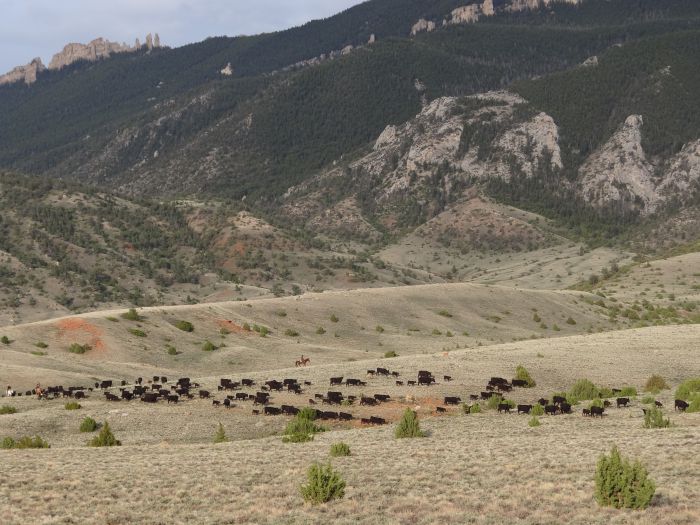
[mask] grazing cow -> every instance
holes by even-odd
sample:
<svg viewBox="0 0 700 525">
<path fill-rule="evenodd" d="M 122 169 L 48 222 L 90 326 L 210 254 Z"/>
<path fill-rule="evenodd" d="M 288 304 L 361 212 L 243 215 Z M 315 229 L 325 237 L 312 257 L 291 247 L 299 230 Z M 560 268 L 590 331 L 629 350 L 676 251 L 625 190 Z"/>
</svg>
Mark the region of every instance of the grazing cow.
<svg viewBox="0 0 700 525">
<path fill-rule="evenodd" d="M 373 370 L 367 370 L 367 375 L 372 376 L 376 375 L 375 374 L 375 371 Z"/>
<path fill-rule="evenodd" d="M 395 371 L 392 371 L 391 374 L 394 377 L 400 377 L 400 373 Z"/>
<path fill-rule="evenodd" d="M 161 376 L 160 378 L 160 382 L 162 383 L 166 383 L 168 382 L 168 378 L 164 376 Z"/>
<path fill-rule="evenodd" d="M 221 402 L 217 400 L 213 400 L 212 403 L 213 406 L 220 406 L 221 404 Z"/>
<path fill-rule="evenodd" d="M 506 403 L 499 403 L 498 406 L 498 412 L 501 413 L 501 412 L 510 413 L 511 408 L 510 404 Z"/>
<path fill-rule="evenodd" d="M 416 386 L 416 381 L 408 380 L 407 383 L 408 386 Z"/>
<path fill-rule="evenodd" d="M 225 408 L 230 408 L 232 404 L 230 399 L 227 398 L 223 400 L 223 404 Z"/>
<path fill-rule="evenodd" d="M 250 387 L 254 386 L 255 383 L 254 380 L 250 379 L 242 379 L 241 381 L 242 385 L 246 387 Z"/>
<path fill-rule="evenodd" d="M 307 386 L 312 386 L 312 383 L 309 381 L 304 381 L 304 385 Z"/>
<path fill-rule="evenodd" d="M 566 398 L 562 396 L 553 396 L 552 401 L 553 404 L 556 405 L 561 405 L 562 403 L 566 403 Z"/>
<path fill-rule="evenodd" d="M 376 399 L 362 396 L 360 400 L 360 405 L 366 405 L 373 406 L 378 404 L 376 403 L 378 403 Z"/>
<path fill-rule="evenodd" d="M 447 375 L 445 375 L 444 374 L 443 379 L 446 382 L 450 382 L 452 381 L 452 377 Z"/>
<path fill-rule="evenodd" d="M 130 401 L 133 399 L 134 396 L 135 395 L 130 392 L 126 390 L 121 393 L 122 400 L 123 399 Z M 76 397 L 77 399 L 77 394 Z"/>
<path fill-rule="evenodd" d="M 269 403 L 269 399 L 268 397 L 264 397 L 256 396 L 253 401 L 254 406 L 255 405 L 261 405 L 265 406 Z"/>
<path fill-rule="evenodd" d="M 299 395 L 303 392 L 300 385 L 296 384 L 291 384 L 289 385 L 288 386 L 288 391 L 292 392 L 295 394 Z"/>
<path fill-rule="evenodd" d="M 154 393 L 150 393 L 146 392 L 141 396 L 141 400 L 142 402 L 153 403 L 157 403 L 158 399 L 158 395 Z"/>
<path fill-rule="evenodd" d="M 199 398 L 202 399 L 208 399 L 210 396 L 210 392 L 205 390 L 200 390 L 199 393 Z"/>
<path fill-rule="evenodd" d="M 396 386 L 402 386 L 404 385 L 403 381 L 396 381 Z"/>
<path fill-rule="evenodd" d="M 517 412 L 518 414 L 522 413 L 529 414 L 533 407 L 532 405 L 524 404 L 518 404 L 517 407 Z"/>
<path fill-rule="evenodd" d="M 108 392 L 105 392 L 105 396 L 107 401 L 111 401 L 116 402 L 120 401 L 120 398 L 117 396 Z"/>
<path fill-rule="evenodd" d="M 363 425 L 367 425 L 372 424 L 370 418 L 361 418 L 361 424 Z"/>
<path fill-rule="evenodd" d="M 439 413 L 446 413 L 447 411 L 447 409 L 443 407 L 439 406 L 437 407 L 436 408 L 436 412 Z"/>
<path fill-rule="evenodd" d="M 153 382 L 156 383 L 159 381 L 160 377 L 158 376 L 153 376 Z"/>
<path fill-rule="evenodd" d="M 512 386 L 515 387 L 527 387 L 527 381 L 518 379 L 513 379 L 511 382 Z"/>
<path fill-rule="evenodd" d="M 471 401 L 475 401 L 479 399 L 480 396 L 477 394 L 470 394 L 469 397 Z"/>
<path fill-rule="evenodd" d="M 265 406 L 264 409 L 264 414 L 267 415 L 281 415 L 283 411 L 279 408 L 267 406 Z"/>
<path fill-rule="evenodd" d="M 349 378 L 346 381 L 346 386 L 360 386 L 364 384 L 364 382 L 359 379 L 355 379 Z"/>
<path fill-rule="evenodd" d="M 353 418 L 352 414 L 349 413 L 339 412 L 338 415 L 339 420 L 345 421 L 349 421 L 353 419 Z"/>
<path fill-rule="evenodd" d="M 482 400 L 486 400 L 490 399 L 493 395 L 493 392 L 485 391 L 487 392 L 481 392 L 480 395 Z"/>
<path fill-rule="evenodd" d="M 457 405 L 461 402 L 461 398 L 459 397 L 444 397 L 444 404 L 447 405 Z"/>
<path fill-rule="evenodd" d="M 315 399 L 310 399 L 308 400 L 310 405 L 314 405 L 317 403 L 313 400 Z"/>
<path fill-rule="evenodd" d="M 284 414 L 293 416 L 299 413 L 299 409 L 295 407 L 287 405 L 281 405 L 281 410 Z"/>
<path fill-rule="evenodd" d="M 418 385 L 424 385 L 429 386 L 436 381 L 435 380 L 432 376 L 419 376 L 418 379 Z"/>
<path fill-rule="evenodd" d="M 551 415 L 556 415 L 560 408 L 556 405 L 546 405 L 544 408 L 546 414 Z"/>
<path fill-rule="evenodd" d="M 324 395 L 322 394 L 317 393 L 313 396 L 317 399 L 324 399 Z"/>
<path fill-rule="evenodd" d="M 177 395 L 167 395 L 167 403 L 170 404 L 171 402 L 177 404 L 179 400 L 179 396 Z"/>
<path fill-rule="evenodd" d="M 583 410 L 582 408 L 582 413 L 584 417 L 589 416 L 591 416 L 591 410 L 589 409 L 584 408 Z"/>
<path fill-rule="evenodd" d="M 283 379 L 283 385 L 287 386 L 291 384 L 296 384 L 298 383 L 297 379 L 289 378 L 285 379 Z"/>
<path fill-rule="evenodd" d="M 342 385 L 343 377 L 331 377 L 330 380 L 330 384 L 331 386 L 336 385 Z"/>
<path fill-rule="evenodd" d="M 382 394 L 375 394 L 374 397 L 377 401 L 382 402 L 386 402 L 390 399 L 390 395 Z"/>
<path fill-rule="evenodd" d="M 241 401 L 247 400 L 248 396 L 249 395 L 243 392 L 237 392 L 235 395 L 235 399 L 238 400 L 243 400 Z"/>
<path fill-rule="evenodd" d="M 84 399 L 86 396 L 84 391 L 76 391 L 74 396 L 76 400 L 77 399 Z"/>
<path fill-rule="evenodd" d="M 113 381 L 109 380 L 110 381 L 103 381 L 99 384 L 99 388 L 104 389 L 111 388 L 113 385 Z"/>
<path fill-rule="evenodd" d="M 590 410 L 590 414 L 593 418 L 594 417 L 598 416 L 602 418 L 604 414 L 604 407 L 591 406 Z"/>
<path fill-rule="evenodd" d="M 565 402 L 560 405 L 561 411 L 564 414 L 571 414 L 572 412 L 572 406 L 568 403 Z"/>
<path fill-rule="evenodd" d="M 543 398 L 541 398 L 536 402 L 542 406 L 544 407 L 545 406 L 548 404 L 548 400 Z"/>
<path fill-rule="evenodd" d="M 689 404 L 685 401 L 680 399 L 676 399 L 674 403 L 674 410 L 679 410 L 683 412 L 689 407 Z"/>
<path fill-rule="evenodd" d="M 258 415 L 260 414 L 259 410 L 253 409 L 252 411 L 252 415 Z"/>
<path fill-rule="evenodd" d="M 377 425 L 382 425 L 386 424 L 386 420 L 382 418 L 373 416 L 371 416 L 370 419 L 370 424 Z"/>
<path fill-rule="evenodd" d="M 611 406 L 611 402 L 608 400 L 604 400 L 603 403 L 604 408 L 607 408 Z"/>
<path fill-rule="evenodd" d="M 628 406 L 630 400 L 628 399 L 630 398 L 622 397 L 616 399 L 617 408 L 619 408 L 622 406 Z"/>
<path fill-rule="evenodd" d="M 124 380 L 121 380 L 121 386 L 126 386 L 127 384 L 128 383 Z"/>
<path fill-rule="evenodd" d="M 142 384 L 143 380 L 143 379 L 144 378 L 140 377 L 136 379 L 135 384 L 140 385 Z"/>
<path fill-rule="evenodd" d="M 390 371 L 388 369 L 384 368 L 377 367 L 376 372 L 376 373 L 380 375 L 388 376 L 390 375 Z"/>
<path fill-rule="evenodd" d="M 654 402 L 656 407 L 662 408 L 663 406 L 664 405 L 660 402 L 655 400 Z"/>
</svg>

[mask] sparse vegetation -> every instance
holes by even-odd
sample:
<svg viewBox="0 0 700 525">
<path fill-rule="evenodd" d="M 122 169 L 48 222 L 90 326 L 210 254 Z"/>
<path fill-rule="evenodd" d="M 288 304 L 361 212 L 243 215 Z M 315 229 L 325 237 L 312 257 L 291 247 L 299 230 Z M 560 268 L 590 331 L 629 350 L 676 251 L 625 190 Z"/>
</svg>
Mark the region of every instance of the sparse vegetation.
<svg viewBox="0 0 700 525">
<path fill-rule="evenodd" d="M 17 411 L 16 407 L 11 406 L 7 405 L 4 405 L 0 407 L 0 415 L 14 414 L 18 412 Z"/>
<path fill-rule="evenodd" d="M 49 443 L 39 436 L 32 437 L 23 437 L 17 440 L 9 437 L 4 438 L 0 444 L 0 449 L 27 449 L 50 448 Z"/>
<path fill-rule="evenodd" d="M 315 410 L 308 407 L 301 410 L 287 425 L 284 432 L 283 442 L 288 443 L 300 443 L 313 440 L 314 434 L 325 431 L 325 428 L 315 424 L 316 414 Z"/>
<path fill-rule="evenodd" d="M 73 401 L 69 402 L 64 405 L 65 410 L 77 410 L 83 407 L 77 402 Z"/>
<path fill-rule="evenodd" d="M 638 461 L 631 463 L 620 455 L 618 448 L 614 446 L 609 457 L 603 454 L 598 461 L 595 480 L 596 484 L 595 497 L 599 505 L 619 508 L 644 509 L 650 504 L 656 489 L 654 482 L 648 478 L 648 474 L 644 466 Z"/>
<path fill-rule="evenodd" d="M 174 356 L 179 354 L 177 353 L 179 353 L 175 347 L 170 345 L 166 345 L 166 350 L 168 354 L 169 355 Z"/>
<path fill-rule="evenodd" d="M 534 417 L 539 416 L 541 416 L 545 414 L 544 408 L 541 404 L 537 403 L 535 404 L 534 404 L 530 412 L 530 415 Z"/>
<path fill-rule="evenodd" d="M 659 375 L 654 374 L 646 381 L 644 389 L 645 392 L 649 392 L 653 394 L 659 394 L 662 390 L 670 388 L 663 377 Z"/>
<path fill-rule="evenodd" d="M 669 418 L 664 419 L 662 410 L 654 406 L 653 406 L 646 410 L 644 421 L 644 428 L 667 428 L 671 426 L 671 423 Z"/>
<path fill-rule="evenodd" d="M 309 468 L 307 475 L 307 484 L 301 486 L 300 490 L 304 501 L 311 504 L 319 504 L 328 502 L 335 499 L 339 499 L 344 496 L 346 484 L 340 474 L 334 471 L 330 463 L 324 466 L 316 463 Z"/>
<path fill-rule="evenodd" d="M 298 331 L 295 330 L 290 328 L 285 330 L 285 335 L 291 337 L 297 337 L 300 335 Z"/>
<path fill-rule="evenodd" d="M 194 327 L 192 323 L 185 320 L 177 320 L 179 321 L 175 322 L 174 326 L 180 330 L 187 332 L 192 332 L 194 331 Z"/>
<path fill-rule="evenodd" d="M 48 348 L 48 344 L 45 343 L 40 341 L 40 342 L 35 343 L 35 345 L 37 348 L 44 349 Z"/>
<path fill-rule="evenodd" d="M 335 314 L 332 314 L 329 319 L 330 319 L 331 322 L 336 323 L 340 320 L 339 319 Z"/>
<path fill-rule="evenodd" d="M 6 336 L 2 336 L 0 339 L 0 343 L 7 345 L 11 344 L 12 341 Z"/>
<path fill-rule="evenodd" d="M 140 315 L 138 313 L 133 307 L 126 312 L 122 314 L 121 315 L 122 318 L 131 321 L 142 321 L 144 318 Z"/>
<path fill-rule="evenodd" d="M 531 427 L 537 427 L 541 425 L 541 424 L 537 416 L 533 415 L 532 416 L 528 422 L 528 426 Z"/>
<path fill-rule="evenodd" d="M 326 333 L 326 330 L 322 327 L 318 327 L 316 331 L 317 336 L 318 335 L 322 335 Z"/>
<path fill-rule="evenodd" d="M 536 383 L 527 370 L 523 365 L 518 365 L 516 368 L 516 374 L 515 378 L 526 382 L 528 388 L 535 387 Z"/>
<path fill-rule="evenodd" d="M 443 309 L 439 311 L 438 310 L 438 315 L 449 318 L 451 318 L 454 316 L 447 310 Z"/>
<path fill-rule="evenodd" d="M 572 325 L 576 325 L 577 323 L 572 317 L 568 317 L 568 319 L 566 321 L 567 324 Z"/>
<path fill-rule="evenodd" d="M 218 347 L 215 344 L 208 340 L 206 340 L 202 345 L 202 350 L 207 352 L 211 352 L 217 350 Z"/>
<path fill-rule="evenodd" d="M 229 442 L 229 440 L 225 432 L 223 425 L 219 422 L 217 429 L 214 436 L 214 443 L 219 444 L 217 443 L 222 443 Z"/>
<path fill-rule="evenodd" d="M 85 344 L 82 345 L 77 343 L 72 343 L 74 344 L 71 344 L 68 350 L 70 353 L 77 354 L 84 354 L 90 350 L 91 348 L 89 345 Z"/>
<path fill-rule="evenodd" d="M 393 358 L 398 357 L 398 354 L 394 351 L 393 350 L 385 352 L 384 357 L 385 358 Z"/>
<path fill-rule="evenodd" d="M 402 418 L 397 426 L 395 430 L 395 438 L 410 438 L 425 437 L 426 435 L 420 428 L 418 417 L 415 411 L 408 408 L 404 411 Z"/>
<path fill-rule="evenodd" d="M 94 419 L 90 417 L 85 417 L 81 422 L 79 429 L 80 433 L 87 433 L 96 431 L 98 427 L 98 423 Z"/>
<path fill-rule="evenodd" d="M 134 336 L 143 338 L 147 337 L 147 334 L 143 331 L 139 329 L 135 328 L 131 328 L 127 330 Z"/>
</svg>

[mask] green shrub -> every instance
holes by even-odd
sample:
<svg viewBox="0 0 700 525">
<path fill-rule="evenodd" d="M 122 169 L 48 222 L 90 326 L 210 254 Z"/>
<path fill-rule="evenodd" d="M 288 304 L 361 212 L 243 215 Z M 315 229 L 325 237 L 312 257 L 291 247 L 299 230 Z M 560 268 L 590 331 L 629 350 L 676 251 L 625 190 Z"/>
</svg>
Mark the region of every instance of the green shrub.
<svg viewBox="0 0 700 525">
<path fill-rule="evenodd" d="M 642 404 L 654 404 L 655 402 L 655 398 L 651 396 L 645 396 L 641 401 Z"/>
<path fill-rule="evenodd" d="M 220 422 L 217 429 L 215 433 L 214 438 L 214 443 L 220 443 L 229 442 L 229 439 L 226 434 L 223 426 Z"/>
<path fill-rule="evenodd" d="M 249 323 L 244 323 L 243 326 L 242 326 L 245 331 L 251 331 L 251 327 L 250 327 Z"/>
<path fill-rule="evenodd" d="M 334 323 L 337 323 L 339 320 L 339 318 L 334 314 L 333 313 L 330 317 L 330 321 Z"/>
<path fill-rule="evenodd" d="M 0 448 L 5 449 L 26 449 L 30 448 L 34 449 L 39 448 L 50 448 L 50 445 L 45 440 L 38 436 L 33 437 L 35 438 L 27 437 L 23 437 L 18 440 L 8 437 L 4 438 L 0 444 Z"/>
<path fill-rule="evenodd" d="M 379 333 L 383 333 L 385 330 L 381 325 L 377 325 L 375 328 L 375 331 Z"/>
<path fill-rule="evenodd" d="M 689 401 L 693 395 L 693 394 L 700 393 L 700 378 L 693 378 L 687 380 L 680 384 L 676 391 L 675 396 L 676 399 L 681 399 L 687 401 Z"/>
<path fill-rule="evenodd" d="M 645 392 L 649 392 L 654 394 L 658 394 L 662 390 L 670 388 L 663 377 L 659 375 L 654 374 L 646 381 L 644 389 Z"/>
<path fill-rule="evenodd" d="M 592 407 L 604 408 L 604 403 L 602 399 L 596 399 L 592 401 L 589 406 L 589 410 Z"/>
<path fill-rule="evenodd" d="M 194 331 L 194 327 L 192 323 L 184 320 L 179 320 L 173 325 L 177 328 L 183 331 L 188 332 L 192 332 Z"/>
<path fill-rule="evenodd" d="M 480 403 L 475 403 L 471 406 L 465 403 L 462 403 L 462 410 L 464 414 L 474 414 L 481 413 L 481 408 L 479 404 Z"/>
<path fill-rule="evenodd" d="M 211 341 L 207 340 L 202 344 L 202 350 L 208 352 L 214 351 L 218 349 L 217 348 Z"/>
<path fill-rule="evenodd" d="M 534 405 L 530 412 L 531 416 L 539 416 L 544 415 L 544 407 L 540 404 L 538 403 Z"/>
<path fill-rule="evenodd" d="M 35 343 L 35 346 L 42 349 L 48 348 L 48 344 L 44 343 L 46 342 L 39 342 Z"/>
<path fill-rule="evenodd" d="M 134 321 L 139 321 L 143 320 L 143 317 L 139 315 L 137 311 L 133 308 L 131 308 L 126 312 L 122 314 L 121 313 L 121 317 L 127 320 Z"/>
<path fill-rule="evenodd" d="M 671 426 L 671 423 L 669 419 L 664 419 L 663 413 L 659 408 L 654 406 L 646 410 L 644 421 L 644 428 L 667 428 Z"/>
<path fill-rule="evenodd" d="M 90 417 L 85 417 L 81 422 L 79 429 L 81 433 L 93 432 L 98 429 L 98 424 L 94 419 Z"/>
<path fill-rule="evenodd" d="M 173 356 L 178 355 L 178 352 L 176 348 L 170 345 L 166 345 L 167 354 Z"/>
<path fill-rule="evenodd" d="M 70 345 L 69 349 L 68 349 L 70 353 L 79 354 L 83 354 L 90 350 L 92 348 L 88 345 L 86 343 L 85 345 L 81 345 L 77 343 L 74 343 Z"/>
<path fill-rule="evenodd" d="M 331 445 L 330 454 L 333 457 L 350 456 L 351 454 L 349 445 L 340 441 L 339 443 L 335 443 Z"/>
<path fill-rule="evenodd" d="M 448 311 L 443 309 L 443 310 L 438 311 L 438 315 L 449 318 L 451 318 L 454 316 Z"/>
<path fill-rule="evenodd" d="M 119 322 L 119 319 L 115 317 L 111 316 L 107 316 L 106 319 L 112 322 Z"/>
<path fill-rule="evenodd" d="M 77 402 L 73 401 L 74 402 L 69 402 L 64 405 L 65 410 L 77 410 L 83 407 Z"/>
<path fill-rule="evenodd" d="M 588 400 L 595 399 L 599 397 L 599 389 L 590 381 L 586 379 L 581 379 L 576 382 L 571 389 L 569 393 L 571 397 L 577 400 Z"/>
<path fill-rule="evenodd" d="M 395 430 L 395 438 L 408 438 L 425 437 L 426 434 L 421 430 L 418 418 L 416 412 L 408 408 L 404 412 L 401 420 Z"/>
<path fill-rule="evenodd" d="M 127 330 L 130 331 L 128 332 L 137 337 L 147 337 L 147 334 L 143 331 L 139 329 L 135 328 L 131 328 Z"/>
<path fill-rule="evenodd" d="M 326 429 L 313 423 L 316 418 L 316 411 L 307 407 L 298 412 L 295 416 L 287 425 L 284 432 L 283 442 L 299 443 L 313 440 L 314 434 L 325 431 Z"/>
<path fill-rule="evenodd" d="M 393 358 L 398 357 L 398 355 L 394 350 L 385 352 L 384 357 L 387 358 Z"/>
<path fill-rule="evenodd" d="M 566 321 L 567 324 L 571 325 L 575 325 L 577 324 L 575 320 L 571 317 L 568 317 L 568 319 Z"/>
<path fill-rule="evenodd" d="M 325 503 L 332 500 L 343 498 L 345 491 L 346 483 L 338 473 L 334 471 L 330 464 L 322 465 L 315 463 L 309 469 L 307 473 L 307 484 L 300 487 L 301 494 L 305 502 L 313 504 Z"/>
<path fill-rule="evenodd" d="M 635 396 L 637 395 L 637 391 L 635 387 L 631 387 L 630 386 L 626 387 L 623 387 L 618 395 L 623 396 Z"/>
<path fill-rule="evenodd" d="M 316 331 L 317 336 L 318 335 L 322 335 L 326 333 L 326 331 L 323 327 L 319 327 Z"/>
<path fill-rule="evenodd" d="M 285 332 L 285 335 L 291 337 L 298 337 L 300 333 L 295 330 L 291 329 L 287 329 Z"/>
<path fill-rule="evenodd" d="M 503 402 L 503 399 L 501 395 L 493 395 L 487 400 L 486 405 L 488 409 L 497 409 L 498 405 L 502 402 Z"/>
<path fill-rule="evenodd" d="M 99 434 L 92 439 L 88 444 L 88 446 L 95 447 L 102 447 L 121 446 L 121 442 L 114 437 L 109 425 L 106 421 Z"/>
<path fill-rule="evenodd" d="M 13 414 L 17 413 L 17 409 L 15 407 L 7 405 L 3 405 L 0 409 L 0 415 Z"/>
<path fill-rule="evenodd" d="M 516 376 L 515 378 L 519 380 L 526 381 L 528 388 L 535 387 L 536 383 L 532 378 L 529 373 L 523 365 L 518 365 L 516 368 Z"/>
<path fill-rule="evenodd" d="M 533 316 L 533 321 L 536 323 L 540 323 L 542 320 L 540 316 L 536 313 L 534 313 Z"/>
<path fill-rule="evenodd" d="M 0 342 L 5 345 L 7 345 L 11 344 L 11 340 L 6 336 L 2 336 L 0 339 Z"/>
<path fill-rule="evenodd" d="M 595 497 L 599 505 L 620 508 L 644 509 L 649 505 L 655 492 L 655 484 L 648 476 L 647 471 L 641 463 L 637 461 L 633 464 L 621 457 L 618 448 L 614 446 L 609 457 L 605 455 L 600 457 L 597 465 L 595 483 Z"/>
<path fill-rule="evenodd" d="M 537 416 L 533 415 L 529 421 L 528 422 L 528 426 L 531 427 L 537 427 L 541 425 L 541 424 Z"/>
</svg>

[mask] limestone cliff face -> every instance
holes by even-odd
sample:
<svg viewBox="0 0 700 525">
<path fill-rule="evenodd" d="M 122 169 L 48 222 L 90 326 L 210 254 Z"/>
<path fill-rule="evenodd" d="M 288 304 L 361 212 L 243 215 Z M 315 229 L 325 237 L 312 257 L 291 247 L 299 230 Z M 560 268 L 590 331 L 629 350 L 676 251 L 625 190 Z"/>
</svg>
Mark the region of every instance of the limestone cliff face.
<svg viewBox="0 0 700 525">
<path fill-rule="evenodd" d="M 37 75 L 46 69 L 40 58 L 37 57 L 28 64 L 23 66 L 19 66 L 14 68 L 9 72 L 3 75 L 0 75 L 0 85 L 2 85 L 22 81 L 26 84 L 31 84 L 36 81 Z"/>
</svg>

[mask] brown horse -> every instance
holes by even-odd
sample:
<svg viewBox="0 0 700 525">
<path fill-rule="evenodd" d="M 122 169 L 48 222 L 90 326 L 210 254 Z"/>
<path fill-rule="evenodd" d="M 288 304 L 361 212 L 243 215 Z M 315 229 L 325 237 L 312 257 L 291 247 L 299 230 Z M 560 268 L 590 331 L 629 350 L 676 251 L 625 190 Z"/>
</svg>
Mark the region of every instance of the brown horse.
<svg viewBox="0 0 700 525">
<path fill-rule="evenodd" d="M 304 367 L 309 365 L 310 363 L 310 358 L 306 358 L 302 355 L 300 360 L 298 360 L 295 362 L 295 366 L 298 367 Z"/>
</svg>

